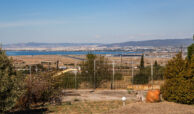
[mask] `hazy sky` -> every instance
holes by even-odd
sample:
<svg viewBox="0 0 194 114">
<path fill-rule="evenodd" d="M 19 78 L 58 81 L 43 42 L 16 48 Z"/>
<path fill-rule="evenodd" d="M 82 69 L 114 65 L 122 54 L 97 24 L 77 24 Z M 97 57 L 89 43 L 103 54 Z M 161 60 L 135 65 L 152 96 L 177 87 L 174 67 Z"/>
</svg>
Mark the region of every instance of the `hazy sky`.
<svg viewBox="0 0 194 114">
<path fill-rule="evenodd" d="M 88 43 L 106 43 L 121 42 L 135 40 L 160 39 L 175 38 L 192 38 L 192 34 L 194 33 L 194 0 L 0 0 L 0 42 L 5 44 L 9 43 L 30 42 L 44 42 L 57 43 L 61 42 Z"/>
</svg>

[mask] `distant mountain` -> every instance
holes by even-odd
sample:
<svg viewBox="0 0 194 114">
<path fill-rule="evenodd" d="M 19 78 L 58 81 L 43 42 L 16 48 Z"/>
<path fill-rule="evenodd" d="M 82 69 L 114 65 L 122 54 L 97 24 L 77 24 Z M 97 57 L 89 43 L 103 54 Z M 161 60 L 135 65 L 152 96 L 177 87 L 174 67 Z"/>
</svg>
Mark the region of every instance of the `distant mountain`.
<svg viewBox="0 0 194 114">
<path fill-rule="evenodd" d="M 176 46 L 178 47 L 183 46 L 187 46 L 193 43 L 193 40 L 191 39 L 163 39 L 159 40 L 154 40 L 138 41 L 132 41 L 120 43 L 115 43 L 106 45 L 106 46 L 111 47 L 120 46 L 118 47 L 133 46 L 152 46 L 157 47 L 172 46 Z"/>
<path fill-rule="evenodd" d="M 50 48 L 67 47 L 71 47 L 88 46 L 96 46 L 103 47 L 101 46 L 113 47 L 117 46 L 121 47 L 130 46 L 152 46 L 157 47 L 172 46 L 176 46 L 178 47 L 183 46 L 187 46 L 193 43 L 193 40 L 191 39 L 165 39 L 161 40 L 154 40 L 138 41 L 132 41 L 120 43 L 105 44 L 95 43 L 37 43 L 33 42 L 25 43 L 9 44 L 7 44 L 3 45 L 3 48 L 13 48 L 11 49 L 18 48 Z"/>
<path fill-rule="evenodd" d="M 31 42 L 27 43 L 23 43 L 11 44 L 6 44 L 2 46 L 5 48 L 52 48 L 61 47 L 65 47 L 80 46 L 86 46 L 97 45 L 101 45 L 103 44 L 95 43 L 40 43 Z"/>
</svg>

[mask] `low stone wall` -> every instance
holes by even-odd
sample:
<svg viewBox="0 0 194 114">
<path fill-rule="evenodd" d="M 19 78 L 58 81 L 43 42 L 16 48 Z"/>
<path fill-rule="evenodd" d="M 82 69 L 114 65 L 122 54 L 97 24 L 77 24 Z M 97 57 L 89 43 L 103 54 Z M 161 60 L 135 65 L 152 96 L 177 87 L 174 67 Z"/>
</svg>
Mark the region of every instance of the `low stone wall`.
<svg viewBox="0 0 194 114">
<path fill-rule="evenodd" d="M 147 90 L 156 89 L 160 89 L 160 85 L 152 85 L 154 86 L 150 85 L 129 85 L 128 84 L 127 89 L 138 90 Z"/>
</svg>

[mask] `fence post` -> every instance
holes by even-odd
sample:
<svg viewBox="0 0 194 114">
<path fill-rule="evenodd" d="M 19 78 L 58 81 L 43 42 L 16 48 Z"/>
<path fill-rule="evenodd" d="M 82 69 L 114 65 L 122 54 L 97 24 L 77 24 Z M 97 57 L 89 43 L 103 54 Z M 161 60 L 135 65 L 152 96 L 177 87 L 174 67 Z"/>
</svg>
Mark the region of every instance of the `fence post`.
<svg viewBox="0 0 194 114">
<path fill-rule="evenodd" d="M 94 90 L 96 87 L 96 82 L 95 78 L 96 72 L 95 74 L 96 70 L 95 72 L 96 68 L 96 60 L 94 60 Z"/>
<path fill-rule="evenodd" d="M 75 89 L 77 89 L 77 86 L 76 88 L 77 84 L 77 70 L 75 70 Z M 75 69 L 77 69 L 77 63 L 75 63 Z"/>
<path fill-rule="evenodd" d="M 113 80 L 112 85 L 112 86 L 114 90 L 114 80 L 115 70 L 114 66 L 115 67 L 114 59 L 112 63 L 113 67 L 113 78 L 112 82 Z"/>
<path fill-rule="evenodd" d="M 151 59 L 151 76 L 152 86 L 152 90 L 153 88 L 153 63 Z"/>
<path fill-rule="evenodd" d="M 132 86 L 134 82 L 134 77 L 133 64 L 133 57 L 131 60 L 132 73 Z"/>
</svg>

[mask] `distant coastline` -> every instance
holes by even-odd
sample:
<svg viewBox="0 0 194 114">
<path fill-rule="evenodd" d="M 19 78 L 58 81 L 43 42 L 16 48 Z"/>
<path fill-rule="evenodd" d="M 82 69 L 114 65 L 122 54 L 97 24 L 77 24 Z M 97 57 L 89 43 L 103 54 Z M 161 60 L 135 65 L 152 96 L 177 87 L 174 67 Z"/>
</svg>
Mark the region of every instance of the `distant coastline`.
<svg viewBox="0 0 194 114">
<path fill-rule="evenodd" d="M 89 53 L 96 54 L 106 55 L 111 54 L 112 56 L 112 54 L 116 55 L 121 54 L 134 54 L 132 53 L 136 54 L 143 53 L 141 52 L 137 52 L 121 51 L 41 51 L 37 50 L 35 52 L 35 50 L 33 51 L 29 50 L 31 51 L 24 50 L 26 51 L 13 51 L 13 50 L 11 51 L 7 50 L 6 53 L 9 56 L 17 56 L 32 55 L 84 55 Z"/>
</svg>

